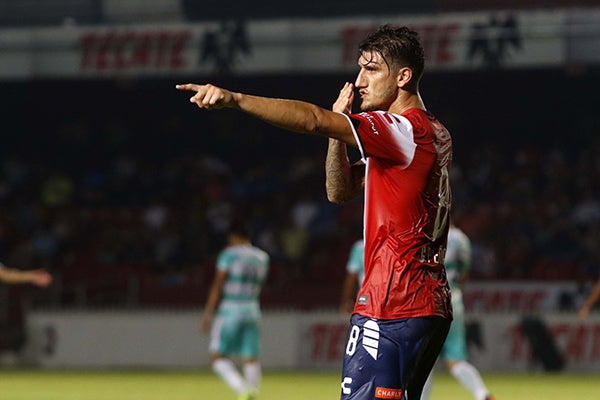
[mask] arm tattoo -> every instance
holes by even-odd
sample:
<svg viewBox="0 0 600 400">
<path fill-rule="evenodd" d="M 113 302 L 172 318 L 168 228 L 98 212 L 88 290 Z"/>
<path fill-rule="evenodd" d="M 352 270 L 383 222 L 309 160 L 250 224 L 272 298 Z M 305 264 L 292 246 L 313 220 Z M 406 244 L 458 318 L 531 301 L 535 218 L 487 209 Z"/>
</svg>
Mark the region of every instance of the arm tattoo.
<svg viewBox="0 0 600 400">
<path fill-rule="evenodd" d="M 334 139 L 330 139 L 326 160 L 326 190 L 328 198 L 331 202 L 338 203 L 343 203 L 351 199 L 357 195 L 362 191 L 364 179 L 363 180 L 364 168 L 361 166 L 351 166 L 348 158 L 345 144 Z"/>
</svg>

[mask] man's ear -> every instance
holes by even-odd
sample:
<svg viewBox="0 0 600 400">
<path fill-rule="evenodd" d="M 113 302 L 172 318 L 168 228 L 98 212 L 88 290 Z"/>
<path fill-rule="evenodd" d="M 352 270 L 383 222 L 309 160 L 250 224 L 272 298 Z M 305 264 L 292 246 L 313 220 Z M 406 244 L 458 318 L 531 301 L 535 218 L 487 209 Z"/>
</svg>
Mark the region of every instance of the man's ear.
<svg viewBox="0 0 600 400">
<path fill-rule="evenodd" d="M 403 67 L 399 69 L 397 76 L 397 86 L 400 88 L 404 88 L 411 82 L 413 73 L 411 69 L 408 67 Z"/>
</svg>

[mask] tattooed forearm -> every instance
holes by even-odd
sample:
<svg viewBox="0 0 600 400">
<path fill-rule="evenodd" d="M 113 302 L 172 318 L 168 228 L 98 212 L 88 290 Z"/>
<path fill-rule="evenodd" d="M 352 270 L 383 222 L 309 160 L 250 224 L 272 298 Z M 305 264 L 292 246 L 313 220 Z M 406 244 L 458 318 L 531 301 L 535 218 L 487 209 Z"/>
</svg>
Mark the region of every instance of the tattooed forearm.
<svg viewBox="0 0 600 400">
<path fill-rule="evenodd" d="M 326 189 L 328 200 L 334 203 L 343 203 L 353 198 L 361 192 L 363 188 L 363 176 L 364 168 L 350 165 L 345 144 L 334 139 L 329 139 L 329 146 L 326 159 Z"/>
</svg>

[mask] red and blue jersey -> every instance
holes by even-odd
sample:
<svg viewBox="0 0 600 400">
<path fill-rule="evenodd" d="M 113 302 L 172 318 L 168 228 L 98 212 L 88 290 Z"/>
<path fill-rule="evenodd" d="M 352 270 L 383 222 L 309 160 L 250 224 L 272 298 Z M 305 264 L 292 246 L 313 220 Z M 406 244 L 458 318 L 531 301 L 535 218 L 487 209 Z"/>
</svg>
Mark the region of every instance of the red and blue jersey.
<svg viewBox="0 0 600 400">
<path fill-rule="evenodd" d="M 378 111 L 348 115 L 362 156 L 366 164 L 365 181 L 364 231 L 365 245 L 365 278 L 356 302 L 354 312 L 366 316 L 383 320 L 435 315 L 452 319 L 449 289 L 443 264 L 448 232 L 451 197 L 449 174 L 452 158 L 452 142 L 449 132 L 430 112 L 417 108 L 411 108 L 400 115 Z"/>
</svg>

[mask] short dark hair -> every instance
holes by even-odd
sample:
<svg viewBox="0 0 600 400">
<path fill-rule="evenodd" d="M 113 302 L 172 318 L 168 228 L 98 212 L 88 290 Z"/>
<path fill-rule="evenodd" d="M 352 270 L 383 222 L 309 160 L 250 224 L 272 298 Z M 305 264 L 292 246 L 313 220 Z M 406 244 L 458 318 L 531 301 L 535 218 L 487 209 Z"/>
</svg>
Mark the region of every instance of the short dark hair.
<svg viewBox="0 0 600 400">
<path fill-rule="evenodd" d="M 389 24 L 380 27 L 374 32 L 365 38 L 359 45 L 359 53 L 363 54 L 366 52 L 379 52 L 388 66 L 397 65 L 401 67 L 408 67 L 412 70 L 417 82 L 420 80 L 424 70 L 424 50 L 416 32 L 406 27 L 395 27 Z"/>
<path fill-rule="evenodd" d="M 237 216 L 233 217 L 229 225 L 228 233 L 231 235 L 235 235 L 241 238 L 250 239 L 251 235 L 250 228 L 248 224 L 243 218 Z"/>
</svg>

